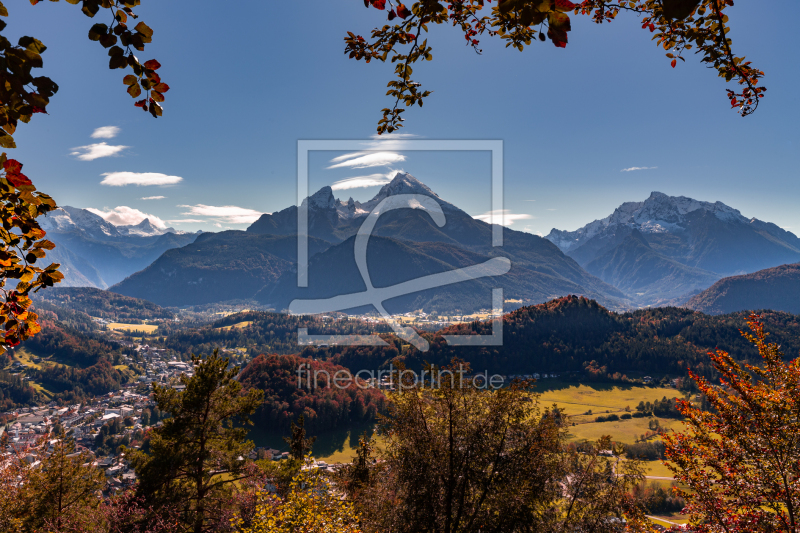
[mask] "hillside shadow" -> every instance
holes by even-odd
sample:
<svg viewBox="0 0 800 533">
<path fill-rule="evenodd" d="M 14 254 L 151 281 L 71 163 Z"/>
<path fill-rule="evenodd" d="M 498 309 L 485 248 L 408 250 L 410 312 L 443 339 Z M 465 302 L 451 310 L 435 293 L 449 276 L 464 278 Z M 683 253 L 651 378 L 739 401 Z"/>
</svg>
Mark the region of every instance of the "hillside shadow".
<svg viewBox="0 0 800 533">
<path fill-rule="evenodd" d="M 361 422 L 351 424 L 332 430 L 317 432 L 309 432 L 307 436 L 317 437 L 313 447 L 313 455 L 321 457 L 325 457 L 357 448 L 359 439 L 364 432 L 371 436 L 374 432 L 374 422 Z M 283 430 L 256 426 L 250 429 L 248 437 L 252 440 L 257 447 L 263 447 L 277 449 L 283 452 L 289 450 L 289 445 L 282 439 L 291 435 L 289 429 Z"/>
<path fill-rule="evenodd" d="M 643 389 L 647 387 L 639 385 L 625 383 L 609 382 L 570 382 L 557 379 L 542 379 L 537 381 L 534 387 L 534 391 L 538 393 L 542 393 L 550 391 L 560 391 L 568 389 L 572 387 L 578 387 L 583 386 L 594 390 L 598 392 L 607 392 L 616 389 L 627 391 L 635 389 Z"/>
</svg>

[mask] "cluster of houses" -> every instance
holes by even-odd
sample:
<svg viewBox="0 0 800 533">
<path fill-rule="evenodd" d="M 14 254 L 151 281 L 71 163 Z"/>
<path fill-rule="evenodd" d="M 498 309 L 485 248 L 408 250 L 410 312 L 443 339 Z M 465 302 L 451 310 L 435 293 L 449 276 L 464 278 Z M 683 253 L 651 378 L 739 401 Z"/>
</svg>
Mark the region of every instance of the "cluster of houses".
<svg viewBox="0 0 800 533">
<path fill-rule="evenodd" d="M 145 372 L 138 379 L 138 383 L 128 384 L 121 390 L 82 404 L 64 406 L 54 402 L 42 406 L 17 409 L 11 412 L 0 413 L 0 417 L 8 422 L 0 427 L 0 467 L 8 461 L 21 459 L 36 468 L 41 453 L 50 453 L 57 440 L 49 438 L 56 434 L 54 430 L 58 427 L 59 431 L 75 442 L 75 454 L 86 454 L 93 465 L 104 470 L 108 479 L 107 489 L 113 493 L 136 481 L 136 475 L 123 454 L 99 450 L 97 446 L 98 436 L 103 426 L 119 419 L 121 430 L 115 437 L 123 438 L 127 436 L 132 449 L 139 447 L 134 437 L 149 428 L 150 421 L 142 418 L 144 411 L 156 407 L 150 395 L 150 388 L 141 386 L 146 383 L 159 382 L 179 390 L 185 388 L 178 379 L 182 375 L 193 376 L 194 370 L 191 362 L 167 360 L 163 350 L 132 342 L 132 346 L 141 356 Z M 290 453 L 268 448 L 255 448 L 250 455 L 251 460 L 265 459 L 278 461 L 289 457 Z M 328 468 L 327 463 L 319 462 L 315 467 Z"/>
<path fill-rule="evenodd" d="M 61 406 L 53 402 L 44 407 L 24 408 L 4 415 L 12 420 L 5 425 L 6 434 L 0 447 L 0 464 L 18 457 L 35 468 L 41 459 L 41 454 L 51 453 L 58 439 L 53 437 L 44 443 L 42 439 L 53 435 L 56 425 L 75 442 L 75 456 L 82 455 L 88 458 L 90 463 L 104 471 L 108 480 L 107 490 L 113 493 L 135 482 L 136 477 L 122 454 L 115 456 L 96 453 L 95 438 L 102 426 L 116 418 L 126 419 L 131 424 L 123 427 L 123 435 L 132 436 L 137 429 L 142 429 L 140 413 L 152 404 L 148 395 L 126 390 L 111 393 L 88 404 Z"/>
</svg>

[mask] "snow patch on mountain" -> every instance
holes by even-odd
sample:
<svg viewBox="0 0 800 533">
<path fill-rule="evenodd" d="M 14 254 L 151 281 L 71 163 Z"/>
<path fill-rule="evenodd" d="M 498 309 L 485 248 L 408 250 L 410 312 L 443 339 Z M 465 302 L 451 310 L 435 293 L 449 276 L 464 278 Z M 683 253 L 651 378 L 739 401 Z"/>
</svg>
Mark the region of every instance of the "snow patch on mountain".
<svg viewBox="0 0 800 533">
<path fill-rule="evenodd" d="M 87 234 L 91 237 L 98 240 L 104 240 L 128 236 L 137 236 L 144 237 L 157 236 L 169 233 L 182 234 L 187 233 L 170 228 L 160 228 L 151 223 L 150 219 L 145 219 L 137 224 L 116 226 L 96 214 L 84 209 L 68 206 L 64 206 L 39 219 L 41 227 L 48 232 L 52 231 L 65 233 L 79 231 Z"/>
<path fill-rule="evenodd" d="M 660 192 L 654 192 L 643 202 L 626 202 L 621 205 L 609 216 L 600 220 L 596 220 L 573 232 L 552 229 L 546 238 L 555 244 L 563 251 L 569 251 L 614 226 L 627 226 L 638 230 L 643 233 L 674 233 L 682 230 L 688 214 L 698 210 L 703 210 L 712 214 L 722 221 L 734 223 L 749 223 L 750 221 L 737 210 L 728 206 L 721 202 L 705 202 L 682 196 L 669 196 Z"/>
<path fill-rule="evenodd" d="M 302 205 L 308 205 L 310 211 L 324 210 L 322 211 L 335 210 L 338 218 L 348 220 L 367 216 L 381 201 L 388 197 L 403 194 L 417 194 L 435 198 L 444 211 L 460 211 L 457 207 L 443 200 L 426 185 L 410 174 L 403 172 L 397 172 L 391 182 L 383 186 L 377 194 L 369 201 L 362 203 L 350 197 L 346 202 L 333 197 L 333 192 L 330 186 L 326 186 L 304 200 Z"/>
</svg>

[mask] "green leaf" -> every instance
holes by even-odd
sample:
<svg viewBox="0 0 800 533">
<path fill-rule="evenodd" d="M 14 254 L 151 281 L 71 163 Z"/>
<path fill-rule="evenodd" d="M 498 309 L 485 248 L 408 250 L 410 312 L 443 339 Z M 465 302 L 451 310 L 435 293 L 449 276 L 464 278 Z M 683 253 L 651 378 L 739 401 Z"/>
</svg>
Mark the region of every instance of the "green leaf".
<svg viewBox="0 0 800 533">
<path fill-rule="evenodd" d="M 108 33 L 108 28 L 106 24 L 99 23 L 94 25 L 89 29 L 88 38 L 93 41 L 99 41 L 102 37 Z"/>
<path fill-rule="evenodd" d="M 107 34 L 100 37 L 99 41 L 104 48 L 109 48 L 117 43 L 117 36 L 113 34 Z"/>
<path fill-rule="evenodd" d="M 155 102 L 151 102 L 149 108 L 151 114 L 155 117 L 162 116 L 162 110 L 161 106 L 157 103 Z"/>
<path fill-rule="evenodd" d="M 57 92 L 59 88 L 57 84 L 47 77 L 41 76 L 42 77 L 37 77 L 32 80 L 32 84 L 36 87 L 39 94 L 48 98 L 52 96 Z"/>
<path fill-rule="evenodd" d="M 40 54 L 44 52 L 47 47 L 39 40 L 29 36 L 24 36 L 19 39 L 19 45 L 35 53 Z"/>
<path fill-rule="evenodd" d="M 82 9 L 83 13 L 87 15 L 88 17 L 92 18 L 96 15 L 100 8 L 99 3 L 95 0 L 84 0 Z"/>
<path fill-rule="evenodd" d="M 109 69 L 124 69 L 127 65 L 126 60 L 124 55 L 114 55 L 110 57 L 109 64 Z"/>
</svg>

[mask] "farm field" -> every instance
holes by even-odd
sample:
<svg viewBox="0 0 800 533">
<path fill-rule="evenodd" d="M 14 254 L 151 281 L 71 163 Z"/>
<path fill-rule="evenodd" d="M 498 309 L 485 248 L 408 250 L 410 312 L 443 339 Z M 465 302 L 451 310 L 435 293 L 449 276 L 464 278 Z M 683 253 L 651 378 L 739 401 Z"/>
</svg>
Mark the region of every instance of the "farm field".
<svg viewBox="0 0 800 533">
<path fill-rule="evenodd" d="M 32 358 L 37 357 L 30 353 L 27 349 L 23 348 L 17 348 L 14 353 L 15 358 L 25 366 L 37 369 L 42 369 L 42 363 L 35 363 Z"/>
<path fill-rule="evenodd" d="M 112 330 L 116 330 L 136 332 L 140 332 L 148 334 L 154 333 L 158 328 L 158 326 L 154 324 L 132 324 L 114 323 L 110 323 L 106 326 Z"/>
<path fill-rule="evenodd" d="M 626 444 L 634 444 L 639 437 L 650 430 L 648 424 L 652 418 L 634 418 L 627 420 L 623 420 L 611 422 L 596 422 L 580 424 L 569 427 L 569 431 L 575 441 L 584 440 L 594 441 L 605 435 L 610 435 L 614 441 Z M 682 423 L 678 420 L 658 418 L 660 425 L 666 429 L 674 429 L 678 430 L 682 428 Z"/>
<path fill-rule="evenodd" d="M 603 384 L 572 384 L 550 379 L 539 381 L 536 385 L 536 390 L 540 395 L 540 401 L 545 407 L 555 403 L 569 415 L 573 417 L 572 421 L 578 423 L 591 421 L 597 416 L 609 413 L 620 413 L 625 411 L 626 407 L 633 411 L 641 401 L 650 402 L 664 398 L 682 397 L 679 391 L 669 388 L 657 388 L 633 386 L 622 386 Z M 592 410 L 592 415 L 583 416 L 588 410 Z"/>
<path fill-rule="evenodd" d="M 253 323 L 252 321 L 245 321 L 226 326 L 223 326 L 215 329 L 225 330 L 245 328 Z"/>
</svg>

